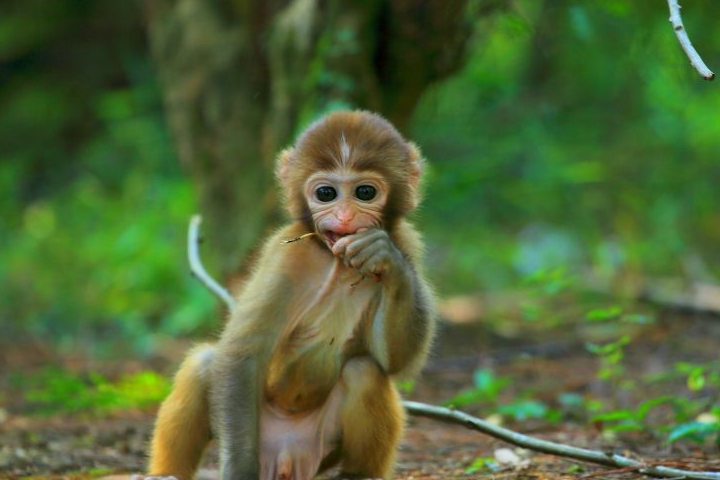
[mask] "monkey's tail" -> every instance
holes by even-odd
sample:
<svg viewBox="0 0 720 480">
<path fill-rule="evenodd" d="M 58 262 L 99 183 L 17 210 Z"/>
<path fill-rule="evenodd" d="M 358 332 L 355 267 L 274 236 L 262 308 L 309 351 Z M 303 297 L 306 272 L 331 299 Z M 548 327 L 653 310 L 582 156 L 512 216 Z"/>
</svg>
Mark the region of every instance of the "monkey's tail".
<svg viewBox="0 0 720 480">
<path fill-rule="evenodd" d="M 159 409 L 151 447 L 149 470 L 150 475 L 171 475 L 183 480 L 191 480 L 211 437 L 209 410 L 209 366 L 216 350 L 209 344 L 203 344 L 192 349 L 182 364 L 175 377 L 172 391 Z"/>
</svg>

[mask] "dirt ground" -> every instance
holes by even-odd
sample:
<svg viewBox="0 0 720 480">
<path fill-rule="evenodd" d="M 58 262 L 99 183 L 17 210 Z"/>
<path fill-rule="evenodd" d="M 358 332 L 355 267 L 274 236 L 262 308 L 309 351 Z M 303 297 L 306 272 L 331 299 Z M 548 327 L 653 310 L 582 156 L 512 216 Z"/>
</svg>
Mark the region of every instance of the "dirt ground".
<svg viewBox="0 0 720 480">
<path fill-rule="evenodd" d="M 442 326 L 434 355 L 409 399 L 438 404 L 470 385 L 472 373 L 477 367 L 492 367 L 498 374 L 512 376 L 514 381 L 505 394 L 511 396 L 531 388 L 535 397 L 552 404 L 560 391 L 599 397 L 617 395 L 596 378 L 597 360 L 584 348 L 583 336 L 574 328 L 563 327 L 540 334 L 501 337 L 477 323 L 459 324 L 446 323 Z M 132 473 L 143 471 L 146 448 L 154 411 L 127 412 L 106 418 L 27 417 L 10 409 L 0 419 L 0 479 L 85 479 Z M 405 438 L 400 450 L 395 478 L 407 480 L 487 478 L 492 479 L 639 478 L 637 472 L 610 469 L 534 452 L 522 451 L 489 437 L 458 426 L 421 418 L 410 418 Z M 670 445 L 644 434 L 609 436 L 588 422 L 549 423 L 538 419 L 504 425 L 527 434 L 572 445 L 617 452 L 629 456 L 691 469 L 720 470 L 720 460 L 717 447 L 699 447 L 685 443 Z M 629 376 L 639 376 L 666 368 L 678 360 L 705 361 L 717 359 L 720 318 L 664 312 L 655 326 L 647 329 L 633 342 L 625 363 Z M 497 450 L 510 448 L 519 460 L 495 470 L 484 468 L 468 473 L 468 468 L 476 458 L 508 454 Z M 209 480 L 217 477 L 216 450 L 210 448 L 197 478 Z M 631 396 L 660 394 L 664 392 L 633 392 Z M 467 408 L 468 412 L 484 417 L 483 410 Z M 641 401 L 639 397 L 623 399 L 627 402 Z M 333 472 L 320 478 L 330 478 Z"/>
</svg>

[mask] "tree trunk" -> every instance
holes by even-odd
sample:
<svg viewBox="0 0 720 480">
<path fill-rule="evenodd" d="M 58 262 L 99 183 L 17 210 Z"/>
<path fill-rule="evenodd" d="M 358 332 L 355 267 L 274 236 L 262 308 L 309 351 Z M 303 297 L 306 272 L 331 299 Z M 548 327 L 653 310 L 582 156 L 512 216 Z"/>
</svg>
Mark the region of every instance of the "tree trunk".
<svg viewBox="0 0 720 480">
<path fill-rule="evenodd" d="M 378 111 L 404 131 L 423 90 L 432 82 L 450 74 L 462 64 L 464 49 L 470 30 L 464 14 L 467 0 L 293 0 L 147 0 L 146 7 L 150 45 L 163 89 L 167 113 L 180 160 L 193 177 L 210 246 L 208 254 L 212 267 L 226 275 L 235 270 L 258 237 L 278 216 L 276 189 L 272 185 L 272 163 L 275 152 L 291 141 L 297 130 L 322 113 L 339 107 L 364 108 Z"/>
</svg>

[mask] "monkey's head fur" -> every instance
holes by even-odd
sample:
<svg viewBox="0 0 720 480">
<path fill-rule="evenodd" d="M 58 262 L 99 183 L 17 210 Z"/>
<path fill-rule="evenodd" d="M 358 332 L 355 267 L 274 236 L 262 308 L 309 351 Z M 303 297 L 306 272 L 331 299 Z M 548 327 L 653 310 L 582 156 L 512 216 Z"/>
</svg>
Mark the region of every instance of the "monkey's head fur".
<svg viewBox="0 0 720 480">
<path fill-rule="evenodd" d="M 420 198 L 419 189 L 424 160 L 414 144 L 405 140 L 392 124 L 379 115 L 366 111 L 338 111 L 325 116 L 308 127 L 298 138 L 294 146 L 279 153 L 276 165 L 276 175 L 283 189 L 286 208 L 292 217 L 303 220 L 312 226 L 308 205 L 303 192 L 305 182 L 314 172 L 348 170 L 359 172 L 370 171 L 381 175 L 390 185 L 389 197 L 383 212 L 383 221 L 387 228 L 392 228 L 396 220 L 410 212 L 418 205 Z"/>
</svg>

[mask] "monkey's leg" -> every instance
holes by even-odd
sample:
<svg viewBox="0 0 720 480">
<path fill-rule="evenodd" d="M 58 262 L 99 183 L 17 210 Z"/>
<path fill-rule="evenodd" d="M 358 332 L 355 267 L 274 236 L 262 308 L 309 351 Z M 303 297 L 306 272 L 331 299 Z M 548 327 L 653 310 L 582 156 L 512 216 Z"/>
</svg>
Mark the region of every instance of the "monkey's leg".
<svg viewBox="0 0 720 480">
<path fill-rule="evenodd" d="M 215 352 L 213 345 L 205 344 L 193 349 L 185 359 L 175 377 L 172 390 L 160 408 L 156 422 L 152 441 L 149 468 L 150 476 L 173 476 L 183 480 L 191 479 L 200 461 L 203 452 L 211 436 L 208 405 L 209 367 Z"/>
<path fill-rule="evenodd" d="M 379 367 L 376 362 L 368 357 L 359 357 L 349 361 L 343 369 L 342 380 L 346 390 L 346 396 L 342 411 L 342 473 L 354 476 L 391 478 L 396 449 L 401 439 L 405 421 L 403 409 L 400 402 L 400 396 L 391 380 Z"/>
</svg>

